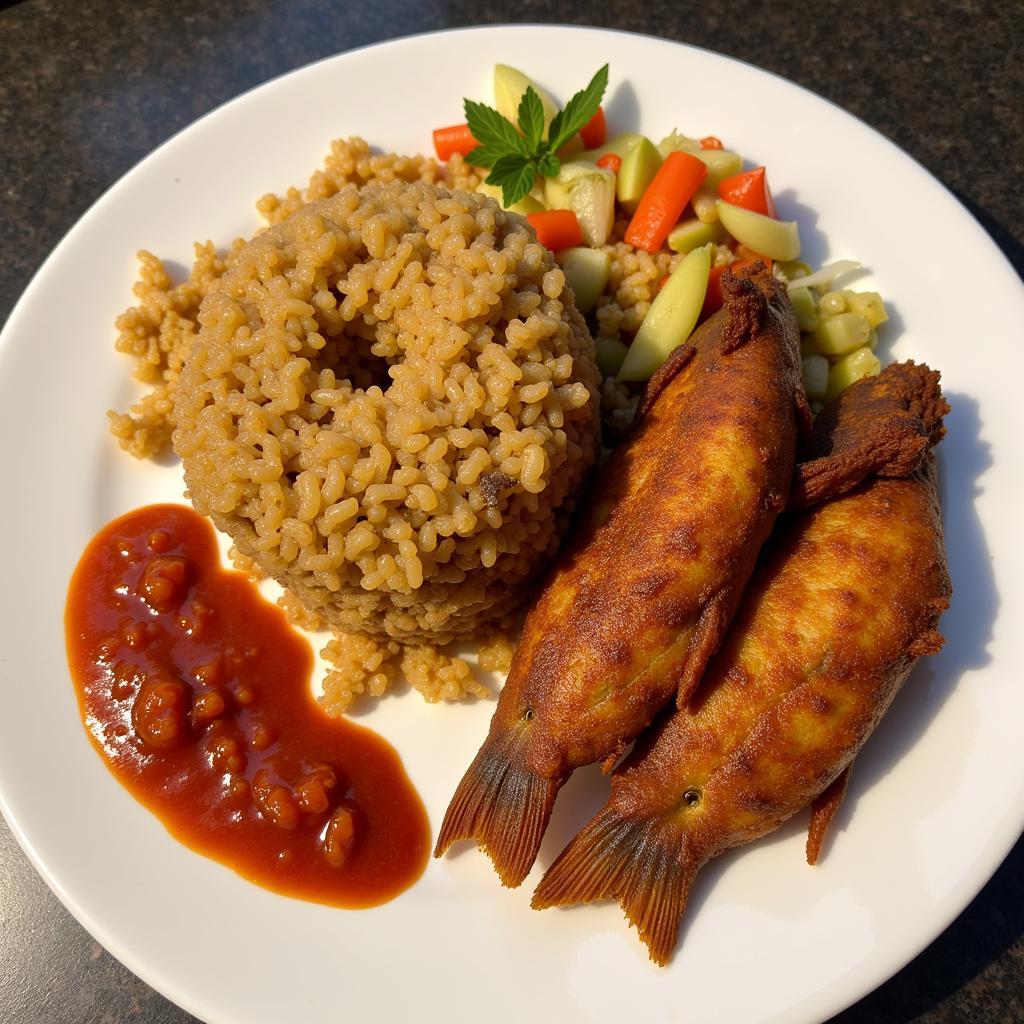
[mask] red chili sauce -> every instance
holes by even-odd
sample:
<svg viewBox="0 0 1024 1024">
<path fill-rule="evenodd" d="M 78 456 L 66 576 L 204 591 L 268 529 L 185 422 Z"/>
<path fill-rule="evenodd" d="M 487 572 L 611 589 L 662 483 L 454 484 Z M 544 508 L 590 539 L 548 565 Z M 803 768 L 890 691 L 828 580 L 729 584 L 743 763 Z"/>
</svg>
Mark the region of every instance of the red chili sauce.
<svg viewBox="0 0 1024 1024">
<path fill-rule="evenodd" d="M 350 908 L 382 904 L 413 884 L 423 872 L 429 853 L 430 832 L 425 810 L 391 745 L 367 729 L 325 716 L 310 693 L 312 658 L 309 646 L 245 576 L 221 569 L 212 526 L 189 508 L 177 505 L 157 505 L 136 510 L 110 523 L 90 542 L 71 579 L 65 617 L 68 657 L 86 729 L 117 779 L 183 843 L 262 886 L 290 896 Z"/>
</svg>

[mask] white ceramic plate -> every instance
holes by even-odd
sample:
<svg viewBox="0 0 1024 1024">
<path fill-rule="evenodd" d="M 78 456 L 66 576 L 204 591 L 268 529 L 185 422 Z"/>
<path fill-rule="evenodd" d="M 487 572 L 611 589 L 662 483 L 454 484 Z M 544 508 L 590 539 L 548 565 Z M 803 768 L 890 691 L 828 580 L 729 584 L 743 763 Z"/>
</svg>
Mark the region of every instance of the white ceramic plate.
<svg viewBox="0 0 1024 1024">
<path fill-rule="evenodd" d="M 518 1021 L 525 1017 L 569 1020 L 812 1021 L 834 1013 L 882 982 L 934 938 L 980 889 L 1014 842 L 1024 821 L 1024 770 L 1018 735 L 1024 712 L 1013 623 L 1024 622 L 1024 552 L 1017 512 L 1024 489 L 1018 374 L 1000 370 L 1024 319 L 1021 284 L 987 235 L 941 186 L 907 156 L 859 121 L 786 81 L 710 53 L 649 38 L 584 29 L 512 26 L 420 36 L 341 55 L 272 82 L 230 103 L 172 139 L 121 180 L 78 223 L 35 277 L 5 329 L 0 347 L 0 434 L 5 485 L 0 517 L 6 552 L 0 623 L 4 713 L 0 717 L 0 806 L 22 844 L 58 896 L 95 937 L 150 984 L 208 1022 L 250 1024 L 331 1020 Z M 66 583 L 85 543 L 109 519 L 133 507 L 182 495 L 177 465 L 141 465 L 122 455 L 108 434 L 104 412 L 132 399 L 128 360 L 112 351 L 114 317 L 127 303 L 141 246 L 187 266 L 194 238 L 225 242 L 258 226 L 252 203 L 262 193 L 305 181 L 334 137 L 356 133 L 387 149 L 412 153 L 430 146 L 430 128 L 459 120 L 462 96 L 487 97 L 491 65 L 509 60 L 530 70 L 563 101 L 608 59 L 613 81 L 606 109 L 613 128 L 717 134 L 751 160 L 768 165 L 782 215 L 799 219 L 809 262 L 854 255 L 873 270 L 863 283 L 878 288 L 892 305 L 891 354 L 939 366 L 953 408 L 941 454 L 947 537 L 956 595 L 943 623 L 946 649 L 918 669 L 858 761 L 837 832 L 823 863 L 813 871 L 803 863 L 803 817 L 768 839 L 711 865 L 697 883 L 672 966 L 656 970 L 614 905 L 536 914 L 527 907 L 536 872 L 519 891 L 502 890 L 484 857 L 469 850 L 431 865 L 417 886 L 383 908 L 351 913 L 274 896 L 180 845 L 116 783 L 85 737 L 66 669 L 62 617 Z M 449 796 L 485 732 L 492 706 L 429 707 L 414 694 L 384 701 L 364 720 L 396 744 L 437 828 Z M 604 794 L 598 773 L 583 771 L 562 795 L 539 861 L 545 867 Z"/>
</svg>

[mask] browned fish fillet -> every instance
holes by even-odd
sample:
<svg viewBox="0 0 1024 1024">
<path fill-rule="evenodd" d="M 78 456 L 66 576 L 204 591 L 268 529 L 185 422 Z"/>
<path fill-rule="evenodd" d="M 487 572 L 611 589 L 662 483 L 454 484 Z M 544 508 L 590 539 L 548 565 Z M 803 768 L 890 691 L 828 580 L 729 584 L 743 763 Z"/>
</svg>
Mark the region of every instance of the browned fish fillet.
<svg viewBox="0 0 1024 1024">
<path fill-rule="evenodd" d="M 696 698 L 651 729 L 613 776 L 608 805 L 576 836 L 543 877 L 534 897 L 535 908 L 617 898 L 658 964 L 670 958 L 692 880 L 701 866 L 718 853 L 765 835 L 835 784 L 817 810 L 808 845 L 808 859 L 816 859 L 824 832 L 843 795 L 837 782 L 879 721 L 918 657 L 938 651 L 942 638 L 934 631 L 951 591 L 946 568 L 933 457 L 925 450 L 917 452 L 918 468 L 906 479 L 868 479 L 841 497 L 781 521 L 747 589 L 728 638 L 709 666 Z M 853 386 L 830 413 L 833 428 L 869 431 L 888 421 L 861 417 L 864 394 L 881 393 L 898 377 L 918 381 L 917 387 L 937 387 L 937 374 L 906 364 L 888 369 L 884 379 Z M 918 424 L 927 437 L 938 438 L 945 405 L 935 392 L 936 401 Z M 835 438 L 845 452 L 849 439 Z"/>
<path fill-rule="evenodd" d="M 842 401 L 829 403 L 815 420 L 811 435 L 798 454 L 798 462 L 788 503 L 791 508 L 806 507 L 850 489 L 869 475 L 884 477 L 905 477 L 919 464 L 924 453 L 944 435 L 943 417 L 948 407 L 941 395 L 938 373 L 921 364 L 908 361 L 888 367 L 879 376 L 867 378 L 845 392 Z"/>
<path fill-rule="evenodd" d="M 609 461 L 587 499 L 586 512 L 531 609 L 485 743 L 458 788 L 442 824 L 435 853 L 439 856 L 455 840 L 475 839 L 491 857 L 504 884 L 519 885 L 533 863 L 559 787 L 575 767 L 600 760 L 609 767 L 669 699 L 688 697 L 720 641 L 761 547 L 783 505 L 792 474 L 798 413 L 807 410 L 799 375 L 799 334 L 787 297 L 772 275 L 761 267 L 751 276 L 724 275 L 725 305 L 651 380 L 641 407 L 639 425 Z"/>
</svg>

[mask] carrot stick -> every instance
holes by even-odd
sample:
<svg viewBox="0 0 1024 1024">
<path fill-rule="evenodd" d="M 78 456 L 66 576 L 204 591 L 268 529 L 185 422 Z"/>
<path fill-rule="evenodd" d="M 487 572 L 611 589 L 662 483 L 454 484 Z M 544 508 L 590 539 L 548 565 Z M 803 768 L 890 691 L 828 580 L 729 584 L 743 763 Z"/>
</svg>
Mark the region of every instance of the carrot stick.
<svg viewBox="0 0 1024 1024">
<path fill-rule="evenodd" d="M 434 146 L 439 160 L 447 162 L 455 152 L 465 156 L 478 146 L 478 142 L 471 134 L 468 124 L 461 124 L 434 130 L 433 135 Z"/>
<path fill-rule="evenodd" d="M 625 235 L 625 241 L 636 248 L 654 252 L 661 248 L 669 232 L 707 174 L 707 166 L 698 158 L 682 151 L 675 151 L 668 154 L 641 199 Z"/>
<path fill-rule="evenodd" d="M 622 159 L 617 153 L 609 152 L 596 161 L 596 166 L 608 169 L 617 174 L 621 168 L 622 163 Z"/>
<path fill-rule="evenodd" d="M 722 142 L 718 137 L 711 135 L 700 139 L 699 142 L 700 148 L 704 150 L 723 150 L 724 146 Z"/>
<path fill-rule="evenodd" d="M 718 191 L 721 198 L 731 204 L 771 217 L 776 217 L 776 209 L 767 180 L 764 166 L 726 178 L 720 183 Z"/>
<path fill-rule="evenodd" d="M 534 229 L 541 244 L 553 251 L 580 245 L 582 239 L 580 226 L 575 213 L 571 210 L 557 209 L 528 214 L 527 219 Z"/>
<path fill-rule="evenodd" d="M 605 143 L 607 135 L 607 129 L 603 109 L 599 106 L 597 111 L 579 133 L 586 149 L 596 149 Z"/>
</svg>

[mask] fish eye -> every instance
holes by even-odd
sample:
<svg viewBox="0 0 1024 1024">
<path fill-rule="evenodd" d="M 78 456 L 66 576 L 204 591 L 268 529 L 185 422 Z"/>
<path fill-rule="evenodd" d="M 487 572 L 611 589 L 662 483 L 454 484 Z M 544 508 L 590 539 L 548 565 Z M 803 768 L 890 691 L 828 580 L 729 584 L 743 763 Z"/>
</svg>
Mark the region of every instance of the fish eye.
<svg viewBox="0 0 1024 1024">
<path fill-rule="evenodd" d="M 683 795 L 683 801 L 685 805 L 692 808 L 698 806 L 701 800 L 701 794 L 699 790 L 691 788 L 685 791 Z"/>
</svg>

